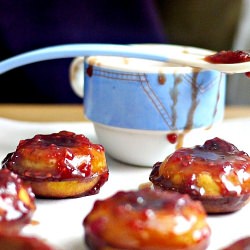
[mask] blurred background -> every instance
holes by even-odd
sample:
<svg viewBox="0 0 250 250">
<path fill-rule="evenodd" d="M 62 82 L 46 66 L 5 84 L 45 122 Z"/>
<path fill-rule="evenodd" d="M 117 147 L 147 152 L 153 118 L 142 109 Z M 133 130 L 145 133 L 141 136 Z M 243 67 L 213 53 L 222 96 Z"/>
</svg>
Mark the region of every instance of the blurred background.
<svg viewBox="0 0 250 250">
<path fill-rule="evenodd" d="M 71 43 L 115 43 L 119 44 L 140 43 L 164 43 L 184 45 L 199 47 L 217 51 L 233 49 L 250 49 L 250 31 L 249 27 L 250 19 L 249 13 L 250 9 L 250 0 L 166 0 L 104 0 L 100 1 L 96 0 L 88 1 L 77 0 L 65 1 L 54 0 L 48 1 L 37 1 L 27 0 L 19 1 L 0 0 L 0 60 L 28 51 L 48 46 Z M 76 96 L 70 87 L 68 70 L 72 59 L 60 59 L 36 63 L 18 68 L 1 75 L 1 103 L 81 103 L 82 99 Z M 250 105 L 250 79 L 246 78 L 244 74 L 228 76 L 227 105 Z"/>
</svg>

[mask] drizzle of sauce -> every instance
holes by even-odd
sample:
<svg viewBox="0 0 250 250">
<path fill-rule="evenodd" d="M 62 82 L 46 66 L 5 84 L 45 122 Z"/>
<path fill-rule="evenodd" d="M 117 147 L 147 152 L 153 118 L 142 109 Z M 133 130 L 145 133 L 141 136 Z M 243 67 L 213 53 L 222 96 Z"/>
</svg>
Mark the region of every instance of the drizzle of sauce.
<svg viewBox="0 0 250 250">
<path fill-rule="evenodd" d="M 176 128 L 177 114 L 176 110 L 176 106 L 178 101 L 178 93 L 179 95 L 178 87 L 179 85 L 182 81 L 182 76 L 177 74 L 174 74 L 174 85 L 173 89 L 170 94 L 171 94 L 171 98 L 173 102 L 172 106 L 171 104 L 172 116 L 172 125 L 175 129 Z"/>
<path fill-rule="evenodd" d="M 103 185 L 105 184 L 103 183 L 106 183 L 109 177 L 109 172 L 107 171 L 105 172 L 101 174 L 100 173 L 100 177 L 98 181 L 95 186 L 92 187 L 89 191 L 85 192 L 85 195 L 93 195 L 98 193 Z"/>
<path fill-rule="evenodd" d="M 166 81 L 166 77 L 164 73 L 159 73 L 158 76 L 158 82 L 160 85 L 164 85 Z"/>
<path fill-rule="evenodd" d="M 222 72 L 220 75 L 220 78 L 218 86 L 218 90 L 216 100 L 216 104 L 214 108 L 213 118 L 216 116 L 217 112 L 218 103 L 220 99 L 220 88 L 222 80 Z M 209 126 L 212 127 L 212 124 Z"/>
<path fill-rule="evenodd" d="M 92 77 L 93 73 L 93 66 L 91 65 L 89 65 L 86 70 L 87 75 L 90 77 Z"/>
<path fill-rule="evenodd" d="M 188 112 L 187 120 L 186 124 L 184 128 L 177 136 L 176 144 L 175 148 L 177 149 L 182 148 L 184 144 L 185 136 L 193 129 L 194 115 L 198 105 L 199 105 L 198 95 L 199 91 L 199 87 L 197 82 L 199 76 L 200 70 L 194 68 L 192 76 L 186 76 L 175 74 L 173 91 L 172 89 L 171 94 L 171 98 L 173 102 L 172 107 L 171 105 L 172 115 L 172 126 L 175 130 L 176 126 L 177 115 L 176 110 L 176 105 L 178 102 L 178 85 L 182 82 L 182 78 L 185 77 L 185 79 L 191 86 L 191 105 Z M 215 105 L 214 107 L 213 118 L 215 118 L 217 112 L 217 108 L 220 98 L 220 90 L 221 78 L 218 85 L 218 90 Z M 209 125 L 208 129 L 211 127 Z M 219 76 L 222 77 L 222 74 Z"/>
<path fill-rule="evenodd" d="M 190 107 L 190 109 L 188 113 L 188 117 L 187 122 L 185 129 L 186 130 L 188 131 L 189 130 L 193 127 L 193 124 L 194 114 L 199 102 L 198 102 L 197 98 L 198 94 L 198 87 L 197 80 L 199 72 L 199 71 L 197 72 L 193 72 L 192 83 L 191 82 L 192 88 L 192 94 L 191 92 L 192 103 Z"/>
<path fill-rule="evenodd" d="M 178 140 L 176 145 L 176 149 L 183 147 L 184 141 L 184 139 L 187 133 L 188 133 L 192 130 L 193 126 L 193 122 L 195 111 L 199 103 L 197 99 L 198 91 L 197 79 L 200 71 L 197 71 L 197 69 L 195 69 L 191 78 L 187 80 L 190 81 L 191 87 L 192 85 L 191 100 L 192 100 L 190 108 L 188 113 L 187 122 L 185 127 L 182 132 L 178 135 Z"/>
</svg>

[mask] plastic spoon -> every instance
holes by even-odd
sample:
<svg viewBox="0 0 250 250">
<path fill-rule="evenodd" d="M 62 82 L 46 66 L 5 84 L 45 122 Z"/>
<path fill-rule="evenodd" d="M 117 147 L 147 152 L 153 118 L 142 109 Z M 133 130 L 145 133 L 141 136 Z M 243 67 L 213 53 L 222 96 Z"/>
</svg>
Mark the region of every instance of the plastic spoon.
<svg viewBox="0 0 250 250">
<path fill-rule="evenodd" d="M 164 49 L 164 45 L 147 47 L 148 45 L 142 46 L 107 44 L 70 44 L 66 45 L 62 45 L 46 47 L 21 54 L 0 62 L 0 74 L 1 74 L 15 68 L 37 62 L 46 60 L 84 56 L 98 55 L 109 56 L 117 56 L 137 58 L 147 59 L 168 62 L 188 66 L 215 70 L 227 73 L 242 73 L 250 71 L 250 62 L 227 64 L 215 64 L 204 61 L 204 57 L 215 52 L 209 50 L 204 54 L 204 50 L 188 47 L 173 46 L 173 49 Z"/>
</svg>

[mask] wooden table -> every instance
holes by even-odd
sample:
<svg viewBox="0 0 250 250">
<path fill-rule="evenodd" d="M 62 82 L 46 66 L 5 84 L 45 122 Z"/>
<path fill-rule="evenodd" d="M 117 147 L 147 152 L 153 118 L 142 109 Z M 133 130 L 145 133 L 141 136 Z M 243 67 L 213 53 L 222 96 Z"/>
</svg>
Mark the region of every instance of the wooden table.
<svg viewBox="0 0 250 250">
<path fill-rule="evenodd" d="M 81 104 L 65 105 L 51 105 L 37 104 L 33 105 L 29 104 L 0 104 L 0 117 L 19 120 L 24 121 L 39 121 L 43 122 L 54 121 L 87 121 L 83 114 L 83 109 Z M 225 119 L 236 118 L 250 117 L 250 106 L 232 106 L 226 107 L 225 114 Z"/>
</svg>

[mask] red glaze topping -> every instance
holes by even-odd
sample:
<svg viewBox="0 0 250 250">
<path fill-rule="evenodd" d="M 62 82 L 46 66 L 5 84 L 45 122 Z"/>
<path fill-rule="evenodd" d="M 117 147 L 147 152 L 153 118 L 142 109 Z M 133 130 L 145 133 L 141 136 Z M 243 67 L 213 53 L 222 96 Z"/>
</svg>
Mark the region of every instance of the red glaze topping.
<svg viewBox="0 0 250 250">
<path fill-rule="evenodd" d="M 30 187 L 24 186 L 21 179 L 15 174 L 11 172 L 7 169 L 1 169 L 0 172 L 0 231 L 5 231 L 12 232 L 12 227 L 15 231 L 21 229 L 23 226 L 31 221 L 31 218 L 36 207 L 34 202 L 35 197 Z"/>
<path fill-rule="evenodd" d="M 228 64 L 241 63 L 250 61 L 250 53 L 249 53 L 245 51 L 238 50 L 234 51 L 221 51 L 215 54 L 211 55 L 205 57 L 204 60 L 210 63 L 217 64 Z M 248 77 L 250 77 L 250 72 L 246 72 L 245 75 Z"/>
<path fill-rule="evenodd" d="M 205 249 L 207 245 L 210 234 L 210 229 L 206 222 L 206 214 L 200 202 L 194 201 L 188 196 L 173 192 L 159 192 L 148 189 L 144 189 L 136 191 L 120 191 L 105 200 L 100 200 L 96 201 L 92 210 L 86 217 L 83 222 L 85 229 L 85 240 L 90 249 L 107 249 L 104 247 L 109 247 L 113 249 L 133 249 L 137 250 L 148 249 Z"/>
<path fill-rule="evenodd" d="M 117 215 L 125 213 L 129 211 L 134 211 L 142 214 L 142 218 L 146 214 L 148 209 L 152 209 L 155 212 L 159 211 L 163 209 L 169 210 L 176 209 L 181 209 L 181 207 L 191 203 L 192 205 L 192 200 L 187 197 L 189 196 L 178 194 L 180 193 L 171 192 L 168 194 L 151 190 L 146 189 L 142 189 L 138 191 L 119 191 L 110 198 L 105 201 L 101 200 L 96 201 L 94 205 L 94 209 L 98 208 L 98 206 L 103 206 L 103 204 L 108 203 L 113 204 L 113 212 L 117 214 Z M 145 216 L 145 220 L 147 219 Z"/>
<path fill-rule="evenodd" d="M 165 190 L 171 190 L 178 191 L 182 193 L 188 193 L 192 196 L 214 195 L 218 193 L 223 196 L 237 196 L 243 194 L 248 194 L 250 191 L 250 157 L 244 151 L 240 151 L 232 144 L 218 138 L 214 138 L 214 139 L 206 141 L 204 145 L 191 148 L 181 148 L 166 158 L 166 160 L 162 163 L 156 163 L 150 175 L 149 179 L 155 186 Z M 213 186 L 210 190 L 206 189 L 202 184 L 208 181 L 212 182 Z M 201 178 L 202 174 L 205 180 Z"/>
<path fill-rule="evenodd" d="M 83 135 L 79 135 L 66 131 L 60 131 L 62 132 L 45 135 L 36 135 L 31 139 L 21 140 L 15 152 L 8 155 L 3 162 L 3 166 L 17 173 L 24 179 L 49 180 L 57 180 L 66 179 L 70 180 L 86 177 L 91 177 L 101 171 L 92 168 L 93 161 L 97 161 L 99 156 L 95 154 L 94 150 L 101 153 L 105 150 L 100 144 L 93 144 Z"/>
<path fill-rule="evenodd" d="M 219 64 L 223 64 L 240 63 L 250 61 L 250 55 L 249 53 L 245 51 L 238 50 L 236 51 L 221 51 L 212 55 L 206 56 L 204 60 L 210 63 Z"/>
</svg>

